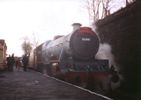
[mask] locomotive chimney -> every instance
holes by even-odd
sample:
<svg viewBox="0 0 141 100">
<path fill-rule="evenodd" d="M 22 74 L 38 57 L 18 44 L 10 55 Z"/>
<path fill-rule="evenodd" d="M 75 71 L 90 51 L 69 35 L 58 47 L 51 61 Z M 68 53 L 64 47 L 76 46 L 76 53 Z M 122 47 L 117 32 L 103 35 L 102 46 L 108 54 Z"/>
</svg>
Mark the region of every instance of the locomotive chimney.
<svg viewBox="0 0 141 100">
<path fill-rule="evenodd" d="M 80 23 L 74 23 L 72 24 L 73 30 L 73 32 L 77 30 L 78 29 L 80 29 L 81 25 Z"/>
</svg>

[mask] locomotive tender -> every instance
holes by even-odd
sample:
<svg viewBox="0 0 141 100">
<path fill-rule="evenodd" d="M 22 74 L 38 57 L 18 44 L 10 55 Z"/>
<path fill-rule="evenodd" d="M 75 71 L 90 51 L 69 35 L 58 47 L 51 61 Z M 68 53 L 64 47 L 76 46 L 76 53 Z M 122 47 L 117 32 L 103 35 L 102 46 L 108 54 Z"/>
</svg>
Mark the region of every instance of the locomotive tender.
<svg viewBox="0 0 141 100">
<path fill-rule="evenodd" d="M 44 43 L 43 43 L 34 50 L 34 57 L 36 61 L 31 61 L 34 62 L 34 66 L 36 66 L 37 70 L 41 69 L 50 76 L 56 77 L 58 78 L 77 85 L 87 88 L 92 89 L 100 89 L 105 92 L 105 91 L 109 91 L 111 87 L 109 87 L 110 81 L 109 80 L 110 75 L 111 75 L 109 71 L 109 64 L 108 59 L 95 59 L 95 56 L 98 51 L 99 47 L 99 39 L 95 32 L 90 28 L 88 27 L 81 27 L 81 24 L 77 23 L 73 23 L 74 28 L 73 32 L 65 36 L 58 36 L 51 41 L 51 40 Z"/>
</svg>

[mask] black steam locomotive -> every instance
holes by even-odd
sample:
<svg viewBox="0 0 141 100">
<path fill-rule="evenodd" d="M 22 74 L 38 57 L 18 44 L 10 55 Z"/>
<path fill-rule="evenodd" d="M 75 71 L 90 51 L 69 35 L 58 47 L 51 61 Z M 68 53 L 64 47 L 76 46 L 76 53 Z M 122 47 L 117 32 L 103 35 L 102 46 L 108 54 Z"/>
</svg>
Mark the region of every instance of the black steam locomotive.
<svg viewBox="0 0 141 100">
<path fill-rule="evenodd" d="M 34 50 L 34 54 L 31 61 L 29 62 L 32 62 L 32 66 L 39 71 L 40 71 L 49 75 L 50 76 L 56 77 L 65 81 L 90 89 L 103 91 L 106 92 L 110 90 L 111 89 L 110 85 L 111 79 L 110 77 L 112 76 L 110 72 L 108 59 L 95 59 L 95 56 L 98 51 L 99 47 L 99 39 L 95 32 L 90 28 L 88 27 L 80 27 L 80 24 L 76 23 L 72 25 L 76 26 L 78 27 L 74 27 L 74 31 L 71 33 L 65 36 L 58 36 L 54 38 L 54 40 L 44 42 Z"/>
</svg>

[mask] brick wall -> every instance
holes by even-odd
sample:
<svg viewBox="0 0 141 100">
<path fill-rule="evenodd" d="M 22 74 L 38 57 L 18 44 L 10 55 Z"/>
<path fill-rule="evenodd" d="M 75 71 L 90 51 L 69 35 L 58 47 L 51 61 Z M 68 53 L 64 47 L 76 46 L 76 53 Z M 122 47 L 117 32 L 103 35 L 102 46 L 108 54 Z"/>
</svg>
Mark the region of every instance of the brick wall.
<svg viewBox="0 0 141 100">
<path fill-rule="evenodd" d="M 115 61 L 118 65 L 120 69 L 120 73 L 123 75 L 124 79 L 123 83 L 121 85 L 121 89 L 125 90 L 126 91 L 134 93 L 138 92 L 139 88 L 139 84 L 141 77 L 140 77 L 141 75 L 139 75 L 140 71 L 141 63 L 140 65 L 141 59 L 141 8 L 140 10 L 141 6 L 140 3 L 134 2 L 136 3 L 134 3 L 119 11 L 109 16 L 104 19 L 99 21 L 96 23 L 97 29 L 96 29 L 98 33 L 102 43 L 106 43 L 105 42 L 110 44 L 112 48 L 112 52 L 115 58 Z"/>
</svg>

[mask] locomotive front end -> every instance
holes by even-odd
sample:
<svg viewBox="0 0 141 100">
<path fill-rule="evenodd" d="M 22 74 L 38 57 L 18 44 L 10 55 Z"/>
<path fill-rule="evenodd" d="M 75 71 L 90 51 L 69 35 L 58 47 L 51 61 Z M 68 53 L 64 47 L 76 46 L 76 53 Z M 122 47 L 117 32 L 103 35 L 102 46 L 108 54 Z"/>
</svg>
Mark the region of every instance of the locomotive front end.
<svg viewBox="0 0 141 100">
<path fill-rule="evenodd" d="M 92 31 L 92 29 L 88 27 L 79 27 L 81 28 L 73 32 L 72 36 L 71 34 L 70 43 L 70 48 L 72 52 L 72 56 L 77 59 L 82 60 L 87 60 L 94 59 L 94 57 L 96 54 L 98 50 L 99 46 L 99 41 L 98 37 L 94 31 Z"/>
</svg>

